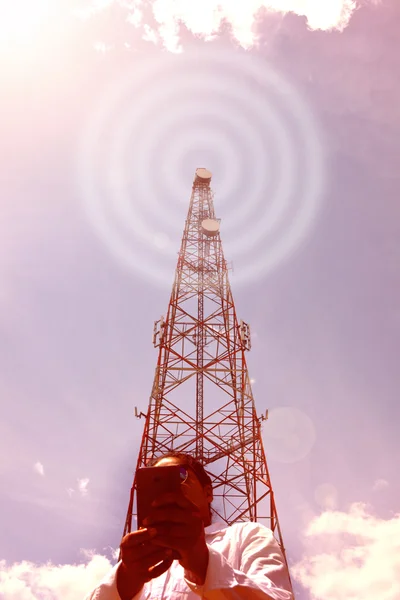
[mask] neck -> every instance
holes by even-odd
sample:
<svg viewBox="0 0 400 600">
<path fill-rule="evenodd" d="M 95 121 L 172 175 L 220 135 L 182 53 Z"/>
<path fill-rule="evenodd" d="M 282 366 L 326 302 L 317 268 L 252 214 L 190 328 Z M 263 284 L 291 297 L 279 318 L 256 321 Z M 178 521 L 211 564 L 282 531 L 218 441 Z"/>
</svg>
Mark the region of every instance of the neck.
<svg viewBox="0 0 400 600">
<path fill-rule="evenodd" d="M 211 519 L 211 514 L 209 511 L 203 518 L 204 527 L 209 527 L 207 526 L 211 525 L 212 520 Z"/>
</svg>

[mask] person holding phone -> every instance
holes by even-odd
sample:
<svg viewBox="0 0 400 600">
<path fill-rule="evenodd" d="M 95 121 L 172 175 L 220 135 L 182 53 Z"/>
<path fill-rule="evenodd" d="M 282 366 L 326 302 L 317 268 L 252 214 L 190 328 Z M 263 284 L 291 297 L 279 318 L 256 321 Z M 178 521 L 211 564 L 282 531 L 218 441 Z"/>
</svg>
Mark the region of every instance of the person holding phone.
<svg viewBox="0 0 400 600">
<path fill-rule="evenodd" d="M 211 503 L 213 499 L 211 480 L 200 463 L 189 454 L 174 452 L 169 452 L 149 463 L 148 467 L 175 467 L 173 471 L 179 483 L 179 488 L 172 486 L 156 496 L 146 508 L 146 516 L 141 518 L 138 510 L 139 529 L 126 535 L 121 542 L 121 559 L 111 572 L 85 600 L 196 600 L 200 597 L 209 600 L 293 600 L 287 568 L 281 550 L 270 529 L 258 523 L 244 522 L 231 525 L 212 522 Z M 158 473 L 173 472 L 164 469 Z"/>
</svg>

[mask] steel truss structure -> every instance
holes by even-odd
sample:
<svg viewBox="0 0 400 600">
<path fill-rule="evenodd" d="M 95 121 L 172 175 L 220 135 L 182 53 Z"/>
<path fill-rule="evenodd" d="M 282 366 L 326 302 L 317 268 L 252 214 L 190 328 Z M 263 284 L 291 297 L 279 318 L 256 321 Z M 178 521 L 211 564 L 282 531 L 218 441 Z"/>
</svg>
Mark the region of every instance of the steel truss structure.
<svg viewBox="0 0 400 600">
<path fill-rule="evenodd" d="M 166 316 L 155 323 L 153 341 L 158 350 L 158 360 L 147 414 L 135 412 L 137 417 L 145 416 L 145 425 L 136 467 L 145 466 L 150 460 L 172 449 L 193 454 L 203 463 L 212 480 L 214 496 L 213 511 L 217 519 L 229 524 L 246 520 L 262 522 L 272 530 L 286 557 L 261 435 L 261 423 L 267 416 L 257 417 L 245 355 L 251 346 L 249 325 L 238 320 L 228 277 L 228 266 L 224 256 L 210 185 L 211 173 L 205 169 L 196 169 L 189 208 L 185 225 L 170 299 Z M 123 535 L 130 533 L 135 512 L 135 481 L 134 477 Z"/>
</svg>

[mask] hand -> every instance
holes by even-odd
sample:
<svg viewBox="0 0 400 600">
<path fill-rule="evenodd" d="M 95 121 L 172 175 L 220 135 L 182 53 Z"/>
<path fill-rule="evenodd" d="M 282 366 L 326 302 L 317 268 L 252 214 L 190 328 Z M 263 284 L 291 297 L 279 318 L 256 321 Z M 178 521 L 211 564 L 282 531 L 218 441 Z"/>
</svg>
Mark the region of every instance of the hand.
<svg viewBox="0 0 400 600">
<path fill-rule="evenodd" d="M 154 502 L 148 517 L 143 522 L 154 535 L 152 544 L 165 548 L 170 548 L 178 553 L 180 563 L 187 573 L 188 578 L 199 584 L 204 583 L 208 564 L 208 548 L 205 541 L 204 525 L 201 515 L 197 506 L 182 494 L 178 493 L 169 493 L 163 495 Z"/>
<path fill-rule="evenodd" d="M 161 575 L 170 567 L 173 561 L 173 552 L 167 548 L 162 548 L 153 544 L 152 539 L 153 535 L 146 529 L 140 529 L 140 530 L 127 534 L 123 539 L 120 546 L 122 563 L 119 567 L 117 573 L 117 587 L 121 600 L 129 600 L 142 589 L 143 585 L 148 581 Z"/>
</svg>

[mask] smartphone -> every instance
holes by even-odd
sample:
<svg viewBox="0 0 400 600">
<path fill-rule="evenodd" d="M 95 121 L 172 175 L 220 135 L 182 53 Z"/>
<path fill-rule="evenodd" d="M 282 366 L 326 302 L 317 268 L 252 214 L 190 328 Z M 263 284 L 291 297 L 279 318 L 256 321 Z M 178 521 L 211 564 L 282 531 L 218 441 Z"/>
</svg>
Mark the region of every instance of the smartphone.
<svg viewBox="0 0 400 600">
<path fill-rule="evenodd" d="M 139 530 L 143 525 L 143 521 L 149 513 L 152 502 L 165 493 L 182 493 L 180 473 L 180 465 L 173 465 L 169 466 L 147 467 L 137 469 L 136 474 L 136 495 L 137 517 L 137 525 Z"/>
</svg>

